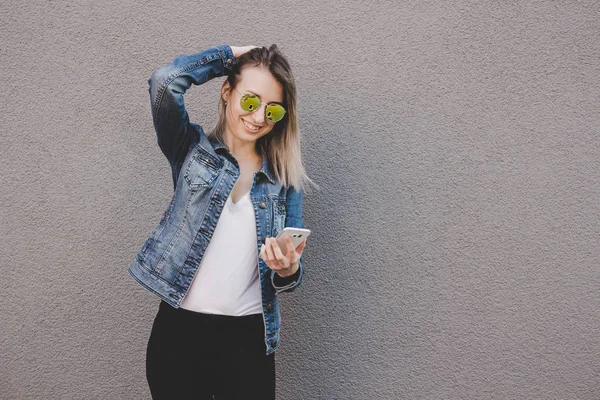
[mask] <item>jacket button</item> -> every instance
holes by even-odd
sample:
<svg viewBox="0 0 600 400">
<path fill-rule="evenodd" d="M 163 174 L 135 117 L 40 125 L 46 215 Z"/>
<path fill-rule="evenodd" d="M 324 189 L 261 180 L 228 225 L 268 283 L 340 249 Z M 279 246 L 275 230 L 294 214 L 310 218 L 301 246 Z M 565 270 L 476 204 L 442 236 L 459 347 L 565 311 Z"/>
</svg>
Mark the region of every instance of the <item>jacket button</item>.
<svg viewBox="0 0 600 400">
<path fill-rule="evenodd" d="M 271 303 L 269 303 L 266 308 L 268 312 L 272 312 L 273 311 L 273 307 Z"/>
<path fill-rule="evenodd" d="M 261 209 L 265 209 L 266 208 L 266 204 L 265 203 L 261 201 L 259 204 L 259 206 Z"/>
<path fill-rule="evenodd" d="M 270 342 L 272 343 L 270 343 L 272 347 L 274 347 L 278 344 L 277 343 L 274 339 L 273 341 Z"/>
<path fill-rule="evenodd" d="M 227 66 L 231 66 L 233 62 L 231 59 L 227 59 L 226 62 Z"/>
</svg>

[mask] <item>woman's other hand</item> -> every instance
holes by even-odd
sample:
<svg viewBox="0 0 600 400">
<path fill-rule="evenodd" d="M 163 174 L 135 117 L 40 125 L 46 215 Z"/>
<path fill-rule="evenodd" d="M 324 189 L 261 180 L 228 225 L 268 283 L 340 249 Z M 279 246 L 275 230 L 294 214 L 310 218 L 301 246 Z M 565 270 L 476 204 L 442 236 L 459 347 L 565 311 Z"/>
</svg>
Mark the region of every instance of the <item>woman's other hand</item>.
<svg viewBox="0 0 600 400">
<path fill-rule="evenodd" d="M 247 52 L 252 49 L 257 47 L 259 46 L 250 45 L 248 46 L 230 46 L 232 50 L 232 52 L 235 58 L 236 58 Z"/>
<path fill-rule="evenodd" d="M 292 241 L 290 237 L 285 237 L 286 248 L 284 249 L 280 248 L 275 238 L 267 238 L 261 248 L 260 252 L 260 256 L 270 268 L 276 272 L 282 278 L 293 275 L 297 271 L 299 267 L 298 263 L 306 243 L 305 239 L 295 250 Z"/>
</svg>

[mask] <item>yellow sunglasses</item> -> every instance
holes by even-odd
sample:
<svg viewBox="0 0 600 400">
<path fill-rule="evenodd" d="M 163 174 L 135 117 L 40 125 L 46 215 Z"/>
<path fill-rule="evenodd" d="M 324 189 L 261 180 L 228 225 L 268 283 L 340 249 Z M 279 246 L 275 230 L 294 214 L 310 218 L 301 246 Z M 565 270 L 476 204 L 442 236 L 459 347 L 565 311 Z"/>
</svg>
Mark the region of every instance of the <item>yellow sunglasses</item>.
<svg viewBox="0 0 600 400">
<path fill-rule="evenodd" d="M 235 90 L 242 96 L 240 100 L 240 105 L 243 110 L 247 112 L 252 112 L 258 110 L 261 106 L 261 101 L 259 97 L 251 93 L 244 94 L 240 93 L 236 88 Z M 265 108 L 265 118 L 272 122 L 277 122 L 284 118 L 286 111 L 282 105 L 278 103 L 268 103 Z"/>
</svg>

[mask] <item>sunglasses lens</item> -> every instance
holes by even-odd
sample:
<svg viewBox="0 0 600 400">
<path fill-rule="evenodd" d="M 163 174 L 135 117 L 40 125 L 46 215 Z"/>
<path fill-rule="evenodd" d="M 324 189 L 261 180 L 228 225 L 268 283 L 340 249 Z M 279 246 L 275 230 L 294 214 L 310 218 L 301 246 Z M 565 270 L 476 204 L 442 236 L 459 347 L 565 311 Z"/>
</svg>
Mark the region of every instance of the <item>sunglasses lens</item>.
<svg viewBox="0 0 600 400">
<path fill-rule="evenodd" d="M 281 120 L 284 116 L 286 112 L 286 111 L 283 106 L 282 106 L 278 104 L 272 104 L 266 107 L 266 118 L 273 122 L 276 122 Z"/>
<path fill-rule="evenodd" d="M 250 94 L 246 94 L 241 97 L 240 104 L 241 108 L 245 111 L 250 112 L 254 111 L 260 107 L 260 101 L 257 96 Z"/>
</svg>

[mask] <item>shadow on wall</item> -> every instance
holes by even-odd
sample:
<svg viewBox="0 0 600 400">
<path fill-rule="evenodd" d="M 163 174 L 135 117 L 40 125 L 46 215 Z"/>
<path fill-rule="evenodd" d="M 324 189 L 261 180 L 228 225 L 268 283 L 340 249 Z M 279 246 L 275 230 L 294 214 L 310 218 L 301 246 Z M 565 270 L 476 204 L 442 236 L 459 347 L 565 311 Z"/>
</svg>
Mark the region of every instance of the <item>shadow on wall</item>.
<svg viewBox="0 0 600 400">
<path fill-rule="evenodd" d="M 390 300 L 390 289 L 401 288 L 402 260 L 396 239 L 399 233 L 393 230 L 399 215 L 403 214 L 401 201 L 392 205 L 395 215 L 386 215 L 391 200 L 402 191 L 392 171 L 378 160 L 373 152 L 374 146 L 364 145 L 373 132 L 393 131 L 388 122 L 371 124 L 372 132 L 365 132 L 356 127 L 368 125 L 365 120 L 356 121 L 345 117 L 350 113 L 365 119 L 364 105 L 351 100 L 361 96 L 349 96 L 342 90 L 319 101 L 335 109 L 318 108 L 318 98 L 312 109 L 304 113 L 302 121 L 304 156 L 310 175 L 321 188 L 305 196 L 304 215 L 307 227 L 313 230 L 307 249 L 307 272 L 303 286 L 293 296 L 282 296 L 282 302 L 288 310 L 283 317 L 283 335 L 290 337 L 279 359 L 282 383 L 281 392 L 283 398 L 340 398 L 340 388 L 346 387 L 348 398 L 362 398 L 377 391 L 377 385 L 389 391 L 391 385 L 381 382 L 381 377 L 405 375 L 398 342 L 405 346 L 411 339 L 406 337 L 399 341 L 403 328 L 400 322 L 407 320 L 402 304 L 403 292 L 396 292 Z M 392 149 L 382 149 L 383 155 L 396 151 Z M 306 149 L 306 142 L 311 142 L 310 154 Z M 382 284 L 393 286 L 382 291 Z M 380 187 L 387 182 L 387 188 Z"/>
</svg>

